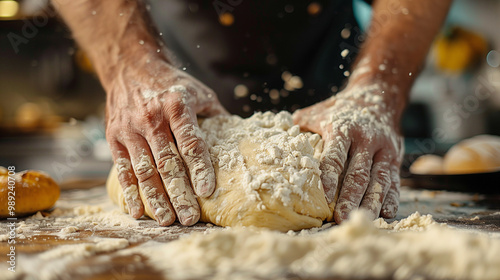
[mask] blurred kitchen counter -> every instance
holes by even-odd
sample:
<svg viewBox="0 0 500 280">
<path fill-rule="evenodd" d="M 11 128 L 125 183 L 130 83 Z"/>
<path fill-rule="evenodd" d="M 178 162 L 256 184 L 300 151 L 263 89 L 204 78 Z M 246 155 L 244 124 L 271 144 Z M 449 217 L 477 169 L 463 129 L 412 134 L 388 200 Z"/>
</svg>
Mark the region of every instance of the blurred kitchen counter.
<svg viewBox="0 0 500 280">
<path fill-rule="evenodd" d="M 4 136 L 0 138 L 0 166 L 14 166 L 17 172 L 28 169 L 39 170 L 46 172 L 58 182 L 67 185 L 66 182 L 101 180 L 105 179 L 112 165 L 112 161 L 108 146 L 104 136 L 104 129 L 100 120 L 94 119 L 84 122 L 79 122 L 75 121 L 71 124 L 65 124 L 55 131 L 51 133 L 36 133 L 21 135 Z"/>
</svg>

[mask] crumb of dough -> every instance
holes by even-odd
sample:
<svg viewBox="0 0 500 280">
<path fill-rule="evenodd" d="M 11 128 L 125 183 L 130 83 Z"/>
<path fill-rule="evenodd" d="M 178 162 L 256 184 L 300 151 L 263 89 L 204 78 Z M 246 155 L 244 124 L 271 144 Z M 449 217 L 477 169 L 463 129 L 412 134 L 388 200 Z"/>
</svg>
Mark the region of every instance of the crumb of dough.
<svg viewBox="0 0 500 280">
<path fill-rule="evenodd" d="M 68 226 L 63 228 L 62 228 L 59 233 L 60 238 L 61 237 L 64 237 L 70 234 L 77 232 L 79 229 L 78 227 L 74 226 Z"/>
<path fill-rule="evenodd" d="M 394 231 L 405 231 L 409 230 L 416 231 L 421 231 L 426 230 L 429 226 L 437 224 L 433 219 L 432 215 L 421 215 L 418 211 L 405 218 L 399 221 L 395 221 L 389 224 L 382 218 L 375 219 L 373 223 L 376 227 L 380 229 L 386 229 Z M 445 225 L 444 223 L 439 225 Z"/>
</svg>

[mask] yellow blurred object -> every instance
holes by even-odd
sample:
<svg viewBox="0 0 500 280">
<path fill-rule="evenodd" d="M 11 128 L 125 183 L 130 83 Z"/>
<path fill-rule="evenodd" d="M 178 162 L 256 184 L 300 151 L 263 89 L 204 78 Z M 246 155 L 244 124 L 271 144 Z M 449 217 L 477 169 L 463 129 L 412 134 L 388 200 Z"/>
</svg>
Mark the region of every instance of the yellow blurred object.
<svg viewBox="0 0 500 280">
<path fill-rule="evenodd" d="M 17 127 L 24 131 L 33 131 L 41 125 L 43 118 L 43 112 L 40 105 L 33 103 L 28 102 L 23 104 L 16 110 L 15 119 L 15 123 Z"/>
<path fill-rule="evenodd" d="M 476 173 L 500 171 L 500 136 L 484 135 L 480 135 L 462 141 L 453 146 L 446 154 L 444 158 L 443 167 L 446 174 L 459 174 Z"/>
<path fill-rule="evenodd" d="M 86 54 L 85 53 L 85 52 L 80 49 L 78 49 L 75 54 L 75 59 L 78 66 L 83 70 L 90 73 L 95 73 L 93 66 L 90 60 Z"/>
<path fill-rule="evenodd" d="M 13 17 L 17 15 L 19 11 L 19 6 L 18 2 L 10 0 L 2 0 L 4 1 L 0 1 L 0 18 L 9 18 Z"/>
<path fill-rule="evenodd" d="M 227 12 L 222 14 L 219 17 L 219 21 L 222 25 L 227 26 L 229 26 L 233 24 L 234 22 L 234 16 L 230 13 Z"/>
<path fill-rule="evenodd" d="M 483 37 L 477 34 L 459 27 L 453 27 L 448 33 L 438 36 L 434 44 L 433 49 L 436 58 L 435 61 L 436 67 L 444 72 L 459 73 L 463 72 L 481 60 L 488 50 L 488 43 Z"/>
<path fill-rule="evenodd" d="M 54 206 L 60 195 L 60 189 L 57 183 L 49 176 L 42 172 L 29 170 L 16 173 L 10 176 L 8 169 L 0 166 L 0 218 L 17 217 L 33 214 L 39 211 L 48 209 Z M 9 206 L 13 206 L 15 210 L 10 209 Z M 14 199 L 9 199 L 9 197 L 14 197 Z"/>
<path fill-rule="evenodd" d="M 14 131 L 26 133 L 41 132 L 53 132 L 59 127 L 63 120 L 61 117 L 54 112 L 55 105 L 51 101 L 40 99 L 35 102 L 28 102 L 24 103 L 16 109 L 13 122 L 10 126 Z"/>
<path fill-rule="evenodd" d="M 321 12 L 322 8 L 321 4 L 320 4 L 316 2 L 313 2 L 308 5 L 307 10 L 308 14 L 315 16 Z"/>
<path fill-rule="evenodd" d="M 443 158 L 437 155 L 427 154 L 428 155 L 423 155 L 416 159 L 412 164 L 409 169 L 411 173 L 416 174 L 444 174 L 443 164 Z"/>
</svg>

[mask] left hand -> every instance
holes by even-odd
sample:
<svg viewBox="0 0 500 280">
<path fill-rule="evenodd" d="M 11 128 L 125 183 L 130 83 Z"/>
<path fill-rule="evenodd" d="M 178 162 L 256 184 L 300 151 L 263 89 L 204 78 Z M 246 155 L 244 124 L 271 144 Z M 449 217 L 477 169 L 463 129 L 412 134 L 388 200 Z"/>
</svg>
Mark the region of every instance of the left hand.
<svg viewBox="0 0 500 280">
<path fill-rule="evenodd" d="M 358 207 L 367 210 L 376 218 L 380 215 L 385 218 L 394 218 L 398 209 L 400 184 L 399 169 L 401 164 L 403 151 L 403 139 L 398 132 L 399 120 L 395 115 L 396 111 L 388 107 L 384 100 L 384 93 L 378 85 L 350 87 L 337 95 L 317 104 L 298 111 L 294 113 L 294 122 L 303 129 L 322 135 L 324 142 L 324 148 L 320 162 L 321 176 L 326 197 L 329 203 L 337 199 L 334 214 L 335 222 L 340 223 L 347 219 L 350 212 Z"/>
</svg>

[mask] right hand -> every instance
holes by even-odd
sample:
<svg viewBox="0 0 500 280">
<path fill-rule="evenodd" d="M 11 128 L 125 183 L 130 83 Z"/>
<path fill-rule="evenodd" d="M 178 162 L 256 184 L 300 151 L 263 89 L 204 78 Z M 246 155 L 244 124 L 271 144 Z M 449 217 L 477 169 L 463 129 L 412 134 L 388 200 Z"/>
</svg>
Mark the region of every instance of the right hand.
<svg viewBox="0 0 500 280">
<path fill-rule="evenodd" d="M 186 73 L 175 68 L 164 60 L 156 59 L 137 67 L 127 66 L 115 69 L 114 76 L 107 86 L 106 126 L 106 136 L 118 170 L 118 176 L 129 212 L 135 218 L 140 218 L 144 213 L 145 207 L 149 208 L 155 219 L 162 226 L 171 225 L 177 217 L 182 225 L 193 225 L 200 219 L 200 209 L 195 196 L 209 197 L 215 189 L 215 174 L 206 144 L 200 136 L 200 130 L 197 123 L 197 114 L 208 117 L 228 113 L 219 102 L 215 93 L 205 85 Z"/>
</svg>

